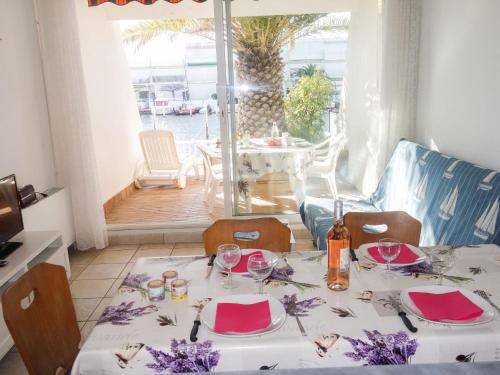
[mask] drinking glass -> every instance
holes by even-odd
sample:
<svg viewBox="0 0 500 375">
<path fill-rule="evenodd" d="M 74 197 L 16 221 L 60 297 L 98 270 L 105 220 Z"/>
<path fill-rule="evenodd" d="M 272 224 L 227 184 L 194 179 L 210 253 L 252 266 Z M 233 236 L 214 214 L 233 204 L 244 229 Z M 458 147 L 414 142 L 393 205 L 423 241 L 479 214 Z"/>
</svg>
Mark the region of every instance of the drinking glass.
<svg viewBox="0 0 500 375">
<path fill-rule="evenodd" d="M 386 262 L 387 268 L 384 274 L 384 278 L 392 278 L 395 276 L 391 272 L 391 262 L 399 256 L 401 250 L 399 241 L 394 239 L 388 238 L 384 238 L 379 241 L 378 246 L 378 250 L 380 255 Z"/>
<path fill-rule="evenodd" d="M 234 281 L 233 282 L 231 269 L 235 266 L 240 262 L 241 258 L 241 250 L 239 246 L 235 244 L 223 244 L 218 247 L 217 258 L 219 259 L 220 263 L 224 267 L 229 270 L 227 279 L 222 284 L 223 288 L 230 289 L 238 287 L 238 283 Z"/>
<path fill-rule="evenodd" d="M 247 267 L 249 272 L 259 283 L 259 294 L 263 294 L 263 289 L 264 281 L 272 272 L 278 260 L 277 256 L 273 254 L 255 254 L 250 256 L 248 260 Z"/>
<path fill-rule="evenodd" d="M 450 270 L 454 266 L 456 259 L 454 252 L 450 250 L 446 251 L 439 251 L 431 254 L 430 259 L 434 271 L 436 271 L 439 276 L 438 285 L 442 285 L 444 273 Z"/>
</svg>

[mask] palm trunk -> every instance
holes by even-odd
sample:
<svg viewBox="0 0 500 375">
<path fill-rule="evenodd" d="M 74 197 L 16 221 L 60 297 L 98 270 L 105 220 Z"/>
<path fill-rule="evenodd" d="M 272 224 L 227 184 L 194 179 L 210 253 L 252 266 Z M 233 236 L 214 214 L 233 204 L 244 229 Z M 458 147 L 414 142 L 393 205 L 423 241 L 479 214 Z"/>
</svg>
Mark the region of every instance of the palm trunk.
<svg viewBox="0 0 500 375">
<path fill-rule="evenodd" d="M 236 51 L 237 59 L 236 63 L 237 77 L 240 85 L 238 114 L 237 121 L 237 132 L 239 137 L 246 133 L 253 137 L 262 137 L 269 136 L 272 125 L 276 122 L 281 132 L 287 129 L 284 114 L 283 72 L 284 64 L 279 49 L 275 51 L 263 51 L 252 46 L 245 48 L 241 48 Z"/>
</svg>

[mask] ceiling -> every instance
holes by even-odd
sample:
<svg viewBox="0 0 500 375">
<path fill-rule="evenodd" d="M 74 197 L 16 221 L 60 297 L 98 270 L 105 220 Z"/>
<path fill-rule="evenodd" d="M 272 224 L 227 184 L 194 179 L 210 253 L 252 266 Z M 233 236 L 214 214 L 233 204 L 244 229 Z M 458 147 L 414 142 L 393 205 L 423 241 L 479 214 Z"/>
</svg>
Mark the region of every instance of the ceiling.
<svg viewBox="0 0 500 375">
<path fill-rule="evenodd" d="M 107 3 L 91 9 L 93 10 L 105 13 L 108 19 L 115 20 L 149 19 L 168 18 L 213 18 L 213 0 L 209 0 L 204 3 L 199 3 L 189 0 L 185 0 L 177 4 L 172 4 L 162 1 L 158 1 L 152 5 L 144 5 L 134 2 L 124 6 L 117 6 L 111 3 Z M 246 0 L 234 0 L 232 3 L 232 16 L 256 16 L 286 14 L 327 13 L 341 11 L 354 11 L 357 7 L 360 0 Z"/>
</svg>

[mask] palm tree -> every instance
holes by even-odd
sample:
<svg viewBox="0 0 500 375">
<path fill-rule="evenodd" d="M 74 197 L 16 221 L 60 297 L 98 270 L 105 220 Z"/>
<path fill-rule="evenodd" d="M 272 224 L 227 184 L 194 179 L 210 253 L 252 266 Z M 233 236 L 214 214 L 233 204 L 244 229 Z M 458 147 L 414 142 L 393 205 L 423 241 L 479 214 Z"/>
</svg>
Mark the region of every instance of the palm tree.
<svg viewBox="0 0 500 375">
<path fill-rule="evenodd" d="M 344 15 L 327 17 L 323 14 L 307 14 L 305 15 L 287 15 L 248 17 L 237 17 L 232 19 L 233 49 L 236 56 L 236 74 L 240 85 L 239 104 L 237 123 L 238 134 L 241 135 L 247 132 L 252 136 L 260 137 L 268 134 L 270 128 L 275 121 L 282 131 L 286 131 L 287 127 L 285 120 L 284 109 L 283 71 L 284 63 L 280 53 L 282 47 L 288 44 L 293 45 L 296 38 L 328 30 L 346 29 L 350 19 Z M 124 32 L 125 41 L 129 43 L 136 43 L 137 48 L 140 48 L 156 37 L 166 34 L 174 38 L 177 33 L 194 34 L 211 39 L 215 38 L 213 21 L 208 19 L 165 19 L 142 22 Z"/>
</svg>

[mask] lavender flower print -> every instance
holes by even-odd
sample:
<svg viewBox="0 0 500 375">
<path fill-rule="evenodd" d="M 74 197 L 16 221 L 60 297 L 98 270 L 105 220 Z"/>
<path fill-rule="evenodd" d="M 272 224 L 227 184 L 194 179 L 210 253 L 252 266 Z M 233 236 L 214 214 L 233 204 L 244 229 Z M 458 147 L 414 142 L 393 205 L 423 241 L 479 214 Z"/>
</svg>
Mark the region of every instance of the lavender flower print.
<svg viewBox="0 0 500 375">
<path fill-rule="evenodd" d="M 151 276 L 145 273 L 138 274 L 132 273 L 128 273 L 122 284 L 119 289 L 120 293 L 134 292 L 136 291 L 140 292 L 143 297 L 148 297 L 148 293 L 147 289 L 142 286 L 143 284 L 151 279 Z"/>
<path fill-rule="evenodd" d="M 346 337 L 343 337 L 353 346 L 353 352 L 348 352 L 344 353 L 345 356 L 351 358 L 355 361 L 365 361 L 365 365 L 401 365 L 410 363 L 411 356 L 415 355 L 418 346 L 417 339 L 410 339 L 408 335 L 402 331 L 395 334 L 383 334 L 376 330 L 372 331 L 363 330 L 368 338 L 368 341 Z"/>
<path fill-rule="evenodd" d="M 212 341 L 208 340 L 202 343 L 197 343 L 187 344 L 185 339 L 178 341 L 174 338 L 171 342 L 171 350 L 172 354 L 165 353 L 160 350 L 156 350 L 146 345 L 146 350 L 151 354 L 155 362 L 146 364 L 147 367 L 154 370 L 159 373 L 169 370 L 172 373 L 194 373 L 209 372 L 217 366 L 220 358 L 220 351 L 212 349 Z"/>
<path fill-rule="evenodd" d="M 434 270 L 432 264 L 425 262 L 419 263 L 420 264 L 405 266 L 396 268 L 394 269 L 400 272 L 405 276 L 412 276 L 413 278 L 428 279 L 426 280 L 439 278 L 439 276 Z M 454 283 L 459 284 L 469 282 L 474 280 L 471 278 L 452 275 L 443 275 L 443 278 Z"/>
<path fill-rule="evenodd" d="M 280 300 L 284 306 L 287 314 L 294 317 L 305 317 L 309 315 L 310 310 L 326 303 L 326 302 L 323 298 L 317 297 L 300 301 L 298 301 L 296 293 L 290 296 L 286 295 Z"/>
<path fill-rule="evenodd" d="M 275 285 L 273 286 L 287 285 L 287 284 L 295 286 L 298 290 L 302 292 L 308 288 L 316 288 L 321 286 L 309 283 L 299 282 L 292 280 L 291 277 L 294 273 L 294 269 L 287 263 L 284 267 L 275 267 L 272 272 L 270 276 L 265 280 L 265 285 Z"/>
<path fill-rule="evenodd" d="M 139 317 L 159 310 L 155 305 L 150 305 L 142 307 L 137 308 L 133 308 L 134 301 L 128 302 L 130 303 L 123 302 L 119 305 L 115 306 L 111 305 L 106 308 L 97 323 L 97 325 L 106 323 L 110 323 L 113 325 L 128 325 L 134 318 Z"/>
</svg>

